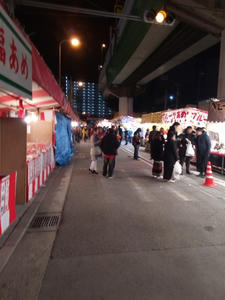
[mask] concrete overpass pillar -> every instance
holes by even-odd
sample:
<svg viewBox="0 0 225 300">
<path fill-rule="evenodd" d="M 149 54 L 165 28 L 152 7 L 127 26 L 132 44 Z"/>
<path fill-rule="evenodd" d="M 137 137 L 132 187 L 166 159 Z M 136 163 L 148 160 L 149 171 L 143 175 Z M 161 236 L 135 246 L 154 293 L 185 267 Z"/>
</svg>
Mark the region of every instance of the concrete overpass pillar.
<svg viewBox="0 0 225 300">
<path fill-rule="evenodd" d="M 133 115 L 133 98 L 131 97 L 119 97 L 119 115 L 123 115 L 124 116 L 129 115 Z"/>
<path fill-rule="evenodd" d="M 221 39 L 220 56 L 219 71 L 218 86 L 217 97 L 218 99 L 223 98 L 225 98 L 225 31 L 224 29 L 221 35 Z"/>
</svg>

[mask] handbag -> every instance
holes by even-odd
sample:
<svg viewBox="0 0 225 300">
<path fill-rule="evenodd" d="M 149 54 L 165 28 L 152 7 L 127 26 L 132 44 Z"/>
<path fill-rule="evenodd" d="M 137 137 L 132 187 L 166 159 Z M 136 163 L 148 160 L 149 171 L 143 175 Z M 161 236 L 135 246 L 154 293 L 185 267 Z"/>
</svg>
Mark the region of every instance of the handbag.
<svg viewBox="0 0 225 300">
<path fill-rule="evenodd" d="M 99 146 L 95 146 L 94 148 L 94 152 L 96 156 L 101 156 L 102 154 L 102 152 Z"/>
<path fill-rule="evenodd" d="M 189 143 L 188 142 L 186 151 L 185 156 L 190 157 L 194 157 L 195 155 L 195 153 L 193 147 L 191 143 Z"/>
</svg>

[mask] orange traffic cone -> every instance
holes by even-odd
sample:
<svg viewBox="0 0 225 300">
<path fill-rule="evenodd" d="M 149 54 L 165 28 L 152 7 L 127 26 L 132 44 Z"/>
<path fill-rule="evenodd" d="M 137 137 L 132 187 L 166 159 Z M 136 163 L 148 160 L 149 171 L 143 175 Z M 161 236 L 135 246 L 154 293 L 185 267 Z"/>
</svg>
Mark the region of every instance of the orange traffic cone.
<svg viewBox="0 0 225 300">
<path fill-rule="evenodd" d="M 206 172 L 206 176 L 205 183 L 202 185 L 209 187 L 214 187 L 217 185 L 214 183 L 212 170 L 211 166 L 211 162 L 209 161 L 208 161 Z"/>
</svg>

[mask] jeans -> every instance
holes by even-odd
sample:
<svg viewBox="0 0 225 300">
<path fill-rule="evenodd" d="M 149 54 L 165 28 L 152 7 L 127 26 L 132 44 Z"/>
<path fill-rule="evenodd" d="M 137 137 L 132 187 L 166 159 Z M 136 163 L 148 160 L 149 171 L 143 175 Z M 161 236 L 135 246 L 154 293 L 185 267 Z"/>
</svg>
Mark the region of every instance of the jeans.
<svg viewBox="0 0 225 300">
<path fill-rule="evenodd" d="M 115 158 L 106 158 L 105 156 L 104 160 L 103 171 L 103 176 L 107 176 L 107 173 L 109 177 L 112 177 L 115 166 Z"/>
<path fill-rule="evenodd" d="M 137 160 L 138 159 L 139 145 L 135 145 L 134 148 L 134 159 Z"/>
</svg>

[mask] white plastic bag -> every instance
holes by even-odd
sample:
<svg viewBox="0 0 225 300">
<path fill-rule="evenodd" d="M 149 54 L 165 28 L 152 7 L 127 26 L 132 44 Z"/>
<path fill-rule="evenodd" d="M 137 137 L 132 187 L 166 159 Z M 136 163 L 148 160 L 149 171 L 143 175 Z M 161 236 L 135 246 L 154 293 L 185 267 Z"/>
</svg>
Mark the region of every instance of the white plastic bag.
<svg viewBox="0 0 225 300">
<path fill-rule="evenodd" d="M 181 164 L 177 161 L 174 166 L 173 173 L 173 178 L 177 180 L 181 179 L 180 178 L 180 174 L 182 173 L 182 168 Z"/>
<path fill-rule="evenodd" d="M 185 156 L 190 157 L 194 157 L 195 155 L 194 149 L 193 148 L 192 143 L 188 143 L 187 146 L 186 152 Z"/>
</svg>

